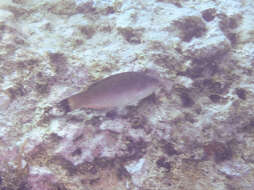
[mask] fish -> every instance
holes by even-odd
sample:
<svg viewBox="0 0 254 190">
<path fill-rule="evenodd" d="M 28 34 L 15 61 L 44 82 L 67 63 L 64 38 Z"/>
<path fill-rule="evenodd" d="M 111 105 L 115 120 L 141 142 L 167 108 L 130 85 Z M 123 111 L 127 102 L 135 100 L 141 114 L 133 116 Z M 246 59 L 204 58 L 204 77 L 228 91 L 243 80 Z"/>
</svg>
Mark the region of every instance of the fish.
<svg viewBox="0 0 254 190">
<path fill-rule="evenodd" d="M 121 108 L 130 105 L 135 105 L 141 100 L 148 96 L 153 94 L 159 87 L 159 80 L 154 77 L 150 76 L 144 72 L 141 71 L 137 72 L 124 72 L 112 75 L 96 82 L 90 86 L 85 90 L 71 96 L 61 101 L 60 104 L 66 108 L 64 109 L 68 112 L 82 108 L 87 108 L 97 110 L 103 110 L 108 109 Z"/>
</svg>

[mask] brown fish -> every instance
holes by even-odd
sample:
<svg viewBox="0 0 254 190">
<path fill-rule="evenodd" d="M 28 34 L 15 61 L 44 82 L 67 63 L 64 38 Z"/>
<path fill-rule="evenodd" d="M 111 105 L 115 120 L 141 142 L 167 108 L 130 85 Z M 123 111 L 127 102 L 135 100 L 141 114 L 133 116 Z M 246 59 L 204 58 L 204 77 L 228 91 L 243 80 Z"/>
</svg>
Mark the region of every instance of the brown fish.
<svg viewBox="0 0 254 190">
<path fill-rule="evenodd" d="M 61 102 L 62 106 L 64 103 L 66 110 L 70 111 L 81 108 L 102 109 L 109 109 L 122 107 L 135 104 L 142 99 L 152 94 L 159 86 L 159 80 L 148 75 L 143 72 L 125 72 L 110 76 L 99 81 L 95 83 L 90 86 L 84 91 L 74 95 L 67 98 Z"/>
</svg>

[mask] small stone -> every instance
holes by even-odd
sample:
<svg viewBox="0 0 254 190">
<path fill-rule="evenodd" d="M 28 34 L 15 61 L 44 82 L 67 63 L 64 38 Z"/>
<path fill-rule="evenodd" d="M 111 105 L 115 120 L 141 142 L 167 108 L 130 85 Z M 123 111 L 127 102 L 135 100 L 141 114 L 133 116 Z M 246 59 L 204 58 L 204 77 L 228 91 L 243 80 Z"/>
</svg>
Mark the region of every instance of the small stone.
<svg viewBox="0 0 254 190">
<path fill-rule="evenodd" d="M 236 88 L 236 93 L 239 98 L 243 100 L 246 100 L 246 94 L 247 94 L 245 89 L 239 88 L 237 90 Z"/>
<path fill-rule="evenodd" d="M 209 22 L 213 20 L 215 18 L 216 14 L 216 9 L 212 8 L 208 9 L 207 9 L 203 11 L 202 12 L 202 16 L 205 21 Z"/>
<path fill-rule="evenodd" d="M 132 44 L 139 44 L 141 43 L 142 33 L 143 33 L 142 30 L 136 30 L 129 27 L 125 28 L 118 28 L 118 31 L 123 37 L 126 41 Z"/>
<path fill-rule="evenodd" d="M 169 156 L 177 155 L 178 154 L 177 149 L 176 151 L 173 144 L 169 142 L 163 142 L 163 147 L 162 147 L 164 152 Z"/>
<path fill-rule="evenodd" d="M 215 103 L 219 103 L 221 98 L 220 96 L 216 94 L 213 94 L 209 96 L 210 100 Z"/>
<path fill-rule="evenodd" d="M 95 28 L 92 26 L 81 26 L 79 29 L 81 33 L 81 34 L 85 35 L 87 39 L 89 39 L 93 37 L 96 32 Z"/>
<path fill-rule="evenodd" d="M 175 21 L 176 28 L 177 27 L 180 31 L 180 38 L 185 42 L 190 42 L 195 36 L 195 38 L 199 38 L 204 35 L 207 31 L 206 25 L 205 24 L 202 20 L 201 18 L 194 16 L 190 16 L 192 17 L 186 17 L 179 21 Z"/>
<path fill-rule="evenodd" d="M 194 105 L 195 103 L 193 99 L 192 99 L 188 93 L 183 92 L 183 93 L 180 94 L 180 97 L 182 102 L 182 106 L 185 107 L 190 107 Z"/>
<path fill-rule="evenodd" d="M 157 167 L 161 168 L 165 168 L 168 172 L 169 170 L 170 172 L 171 166 L 170 162 L 166 161 L 165 158 L 166 157 L 162 157 L 160 158 L 156 161 Z"/>
<path fill-rule="evenodd" d="M 221 142 L 213 141 L 215 142 L 210 142 L 209 144 L 204 146 L 204 151 L 207 156 L 213 155 L 211 156 L 213 156 L 216 163 L 219 163 L 227 160 L 231 160 L 233 156 L 233 152 L 231 147 L 227 144 L 225 144 Z"/>
<path fill-rule="evenodd" d="M 238 34 L 233 32 L 228 32 L 226 35 L 227 37 L 230 41 L 232 45 L 235 45 L 237 42 L 238 38 Z"/>
</svg>

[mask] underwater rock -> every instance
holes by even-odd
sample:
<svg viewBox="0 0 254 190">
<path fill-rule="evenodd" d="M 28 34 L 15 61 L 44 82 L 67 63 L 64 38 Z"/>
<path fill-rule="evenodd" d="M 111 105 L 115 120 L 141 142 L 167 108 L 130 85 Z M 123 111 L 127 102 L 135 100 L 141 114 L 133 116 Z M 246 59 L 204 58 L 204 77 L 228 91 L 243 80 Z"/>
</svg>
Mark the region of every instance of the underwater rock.
<svg viewBox="0 0 254 190">
<path fill-rule="evenodd" d="M 254 162 L 253 124 L 254 102 L 253 74 L 254 54 L 253 35 L 254 9 L 252 0 L 210 1 L 156 0 L 151 1 L 83 0 L 52 0 L 31 1 L 23 0 L 0 0 L 0 164 L 0 189 L 22 190 L 67 190 L 100 189 L 111 190 L 192 189 L 196 188 L 211 190 L 219 188 L 253 190 L 253 171 L 251 167 Z M 160 74 L 158 78 L 150 73 L 130 72 L 125 71 L 147 71 L 147 68 Z M 52 107 L 57 108 L 62 105 L 62 110 L 51 115 Z M 125 113 L 118 114 L 116 107 L 124 107 Z M 94 79 L 103 79 L 93 84 Z M 109 76 L 113 73 L 121 73 L 116 75 Z M 86 91 L 82 91 L 84 87 L 88 87 Z"/>
</svg>

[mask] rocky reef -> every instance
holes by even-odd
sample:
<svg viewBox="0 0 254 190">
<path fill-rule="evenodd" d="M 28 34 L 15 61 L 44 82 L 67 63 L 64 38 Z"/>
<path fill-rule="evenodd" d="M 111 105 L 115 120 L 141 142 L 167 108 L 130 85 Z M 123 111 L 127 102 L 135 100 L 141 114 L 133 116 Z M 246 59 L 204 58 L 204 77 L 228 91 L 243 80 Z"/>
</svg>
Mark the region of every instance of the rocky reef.
<svg viewBox="0 0 254 190">
<path fill-rule="evenodd" d="M 228 190 L 253 190 L 254 184 L 254 7 L 252 0 L 211 1 L 177 0 L 50 0 L 0 0 L 0 166 L 0 190 L 162 190 L 211 190 L 215 189 Z M 141 71 L 150 72 L 160 79 L 162 86 L 156 93 L 140 101 L 137 105 L 124 107 L 124 110 L 104 110 L 80 109 L 64 114 L 52 114 L 52 109 L 64 99 L 83 90 L 96 81 L 114 74 L 129 71 Z"/>
</svg>

